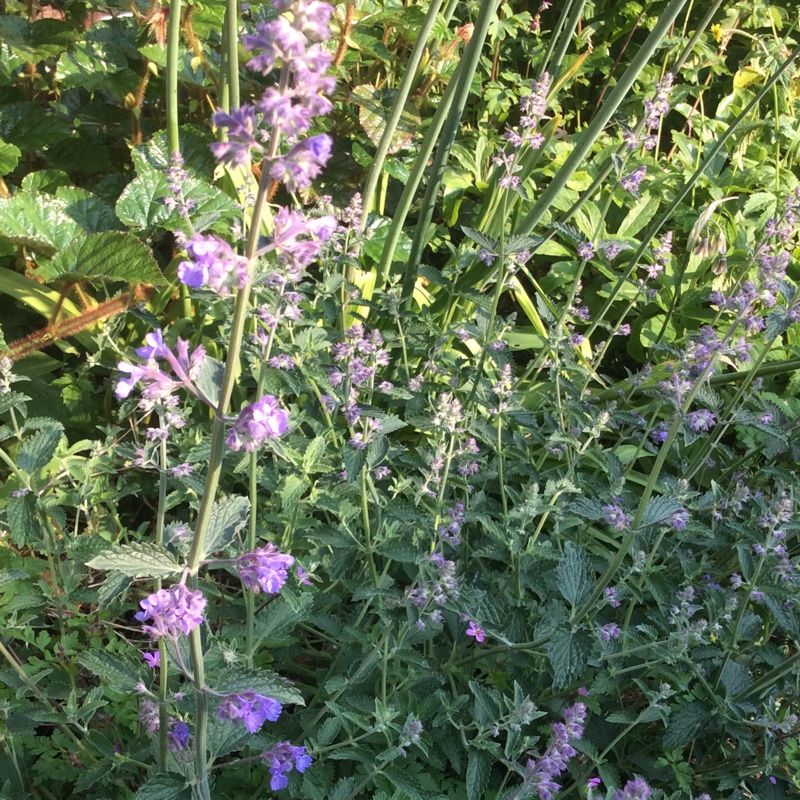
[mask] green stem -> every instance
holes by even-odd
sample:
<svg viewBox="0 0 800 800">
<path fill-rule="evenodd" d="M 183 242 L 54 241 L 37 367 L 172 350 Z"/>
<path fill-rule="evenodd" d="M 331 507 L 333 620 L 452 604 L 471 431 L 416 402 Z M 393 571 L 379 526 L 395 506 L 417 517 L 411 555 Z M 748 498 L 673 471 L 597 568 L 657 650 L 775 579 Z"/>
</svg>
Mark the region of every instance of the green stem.
<svg viewBox="0 0 800 800">
<path fill-rule="evenodd" d="M 165 773 L 167 769 L 169 718 L 167 702 L 168 678 L 168 664 L 166 642 L 162 636 L 158 641 L 159 661 L 159 685 L 158 698 L 159 720 L 159 743 L 158 764 L 160 772 Z M 164 537 L 167 491 L 167 477 L 168 457 L 166 440 L 162 439 L 159 444 L 159 474 L 158 503 L 156 517 L 155 544 L 160 547 L 164 545 Z M 162 588 L 162 578 L 156 578 L 154 582 L 156 592 Z M 160 427 L 164 427 L 164 417 L 159 413 Z"/>
<path fill-rule="evenodd" d="M 178 67 L 180 55 L 181 0 L 170 0 L 167 31 L 166 103 L 167 139 L 167 144 L 170 155 L 180 152 L 179 133 L 178 79 Z"/>
</svg>

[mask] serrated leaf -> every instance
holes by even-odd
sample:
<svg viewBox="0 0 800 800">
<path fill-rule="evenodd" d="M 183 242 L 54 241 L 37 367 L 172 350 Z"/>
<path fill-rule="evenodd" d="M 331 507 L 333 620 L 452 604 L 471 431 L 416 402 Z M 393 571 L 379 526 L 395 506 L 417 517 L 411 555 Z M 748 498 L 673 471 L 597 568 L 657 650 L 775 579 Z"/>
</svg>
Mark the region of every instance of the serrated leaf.
<svg viewBox="0 0 800 800">
<path fill-rule="evenodd" d="M 462 226 L 462 230 L 467 237 L 480 246 L 492 253 L 497 253 L 498 251 L 499 242 L 494 238 L 472 228 L 467 226 Z"/>
<path fill-rule="evenodd" d="M 5 176 L 15 169 L 21 157 L 21 151 L 17 146 L 6 142 L 0 141 L 0 176 Z"/>
<path fill-rule="evenodd" d="M 335 738 L 341 728 L 341 723 L 336 717 L 328 717 L 316 733 L 315 740 L 319 746 L 325 746 L 331 743 Z"/>
<path fill-rule="evenodd" d="M 143 542 L 129 544 L 117 545 L 97 555 L 86 564 L 91 568 L 101 570 L 115 570 L 134 578 L 150 577 L 152 578 L 165 577 L 182 572 L 183 568 L 166 549 L 152 543 Z"/>
<path fill-rule="evenodd" d="M 17 459 L 17 464 L 21 469 L 30 474 L 34 473 L 48 464 L 55 454 L 63 432 L 63 426 L 55 421 L 51 421 L 41 427 L 37 433 L 25 439 Z"/>
<path fill-rule="evenodd" d="M 563 688 L 569 684 L 582 674 L 587 664 L 587 649 L 579 634 L 563 630 L 556 630 L 546 648 L 554 674 L 554 687 Z"/>
<path fill-rule="evenodd" d="M 0 19 L 0 39 L 13 53 L 27 62 L 34 63 L 47 59 L 56 57 L 73 43 L 78 35 L 72 26 L 62 20 L 45 18 L 30 22 L 22 17 L 14 15 L 2 15 Z"/>
<path fill-rule="evenodd" d="M 203 360 L 202 364 L 195 380 L 195 384 L 200 393 L 205 397 L 212 407 L 217 407 L 219 400 L 221 387 L 225 369 L 225 364 L 219 360 L 206 356 Z"/>
<path fill-rule="evenodd" d="M 481 800 L 488 786 L 493 760 L 486 751 L 472 749 L 469 751 L 466 775 L 466 784 L 467 800 Z"/>
<path fill-rule="evenodd" d="M 165 176 L 159 172 L 152 170 L 139 175 L 124 189 L 117 202 L 115 209 L 117 215 L 121 222 L 130 227 L 144 229 L 150 228 L 163 222 L 170 216 L 170 212 L 163 200 L 169 195 L 169 190 Z"/>
<path fill-rule="evenodd" d="M 147 780 L 138 790 L 135 795 L 135 800 L 188 800 L 191 796 L 191 791 L 185 779 L 166 775 L 155 775 Z"/>
<path fill-rule="evenodd" d="M 295 474 L 291 474 L 286 476 L 280 489 L 281 504 L 284 509 L 290 509 L 299 502 L 309 485 L 308 480 L 304 477 Z"/>
<path fill-rule="evenodd" d="M 40 532 L 38 520 L 36 518 L 36 500 L 32 493 L 21 496 L 9 498 L 7 508 L 7 519 L 9 531 L 13 542 L 18 548 L 38 541 Z"/>
<path fill-rule="evenodd" d="M 289 684 L 286 680 L 276 673 L 264 670 L 249 670 L 243 667 L 232 666 L 221 672 L 214 690 L 222 694 L 229 694 L 242 692 L 250 690 L 274 699 L 284 704 L 304 705 L 305 701 L 299 691 Z"/>
<path fill-rule="evenodd" d="M 12 197 L 0 199 L 0 237 L 5 237 L 17 245 L 27 247 L 46 256 L 51 256 L 74 239 L 81 231 L 80 227 L 65 211 L 66 203 L 48 195 L 20 192 Z"/>
<path fill-rule="evenodd" d="M 359 118 L 362 126 L 373 144 L 377 146 L 386 128 L 387 119 L 393 111 L 396 92 L 379 90 L 367 84 L 354 87 L 352 95 L 353 102 L 359 106 Z M 414 104 L 406 102 L 397 125 L 390 140 L 388 153 L 393 154 L 409 144 L 421 125 L 421 119 Z"/>
<path fill-rule="evenodd" d="M 56 68 L 56 78 L 62 89 L 79 87 L 91 93 L 104 86 L 109 81 L 109 75 L 128 69 L 128 60 L 120 49 L 112 44 L 100 41 L 85 40 L 78 43 L 60 56 Z"/>
<path fill-rule="evenodd" d="M 743 693 L 753 683 L 752 678 L 743 663 L 734 661 L 729 658 L 725 663 L 720 676 L 720 680 L 725 688 L 727 697 L 730 698 Z"/>
<path fill-rule="evenodd" d="M 114 691 L 125 694 L 135 691 L 135 687 L 142 681 L 142 672 L 134 667 L 131 662 L 118 656 L 99 650 L 87 650 L 79 655 L 78 660 L 80 664 L 94 674 L 102 678 L 104 684 L 109 686 Z"/>
<path fill-rule="evenodd" d="M 120 572 L 111 571 L 106 577 L 99 589 L 98 594 L 98 606 L 99 610 L 105 610 L 109 608 L 113 602 L 123 597 L 132 583 L 132 578 Z"/>
<path fill-rule="evenodd" d="M 693 741 L 699 730 L 709 722 L 710 715 L 707 709 L 701 704 L 697 702 L 690 702 L 672 711 L 670 723 L 664 736 L 664 746 L 670 748 L 681 747 Z"/>
<path fill-rule="evenodd" d="M 121 226 L 111 205 L 86 190 L 71 186 L 59 186 L 56 191 L 56 198 L 65 202 L 65 211 L 86 233 L 98 233 L 121 228 Z"/>
<path fill-rule="evenodd" d="M 664 496 L 657 496 L 650 499 L 647 504 L 642 520 L 641 527 L 658 524 L 667 524 L 676 512 L 683 510 L 683 506 L 677 499 Z"/>
<path fill-rule="evenodd" d="M 100 279 L 112 281 L 124 281 L 130 284 L 142 283 L 149 284 L 163 283 L 164 279 L 148 246 L 131 235 L 123 232 L 109 231 L 95 234 L 83 235 L 77 238 L 53 257 L 49 264 L 40 267 L 38 274 L 48 280 L 69 276 L 76 279 Z"/>
<path fill-rule="evenodd" d="M 341 778 L 336 784 L 328 796 L 328 800 L 348 800 L 351 796 L 352 792 L 355 787 L 355 780 L 349 776 L 345 778 Z"/>
<path fill-rule="evenodd" d="M 613 711 L 605 717 L 606 721 L 611 723 L 628 725 L 632 723 L 636 720 L 636 715 L 631 712 L 625 711 Z"/>
<path fill-rule="evenodd" d="M 574 607 L 581 604 L 588 595 L 592 587 L 592 582 L 589 577 L 589 560 L 578 546 L 568 541 L 565 546 L 565 552 L 556 570 L 559 590 L 564 598 Z"/>
<path fill-rule="evenodd" d="M 602 510 L 602 503 L 597 500 L 584 497 L 570 497 L 568 505 L 564 508 L 568 513 L 573 514 L 582 518 L 597 521 L 604 518 L 604 513 Z"/>
<path fill-rule="evenodd" d="M 26 579 L 30 577 L 27 573 L 21 570 L 13 569 L 7 570 L 0 570 L 0 587 L 6 583 L 16 580 Z"/>
<path fill-rule="evenodd" d="M 25 102 L 3 105 L 3 112 L 0 116 L 0 136 L 5 141 L 17 146 L 23 154 L 71 137 L 70 128 L 51 111 L 45 112 L 38 104 Z"/>
<path fill-rule="evenodd" d="M 772 340 L 783 334 L 790 326 L 792 322 L 783 306 L 777 306 L 767 315 L 765 327 L 765 336 L 767 340 Z"/>
<path fill-rule="evenodd" d="M 222 550 L 232 542 L 235 536 L 245 528 L 248 523 L 250 514 L 250 502 L 248 498 L 241 496 L 230 496 L 221 501 L 214 503 L 209 518 L 205 546 L 205 557 Z"/>
</svg>

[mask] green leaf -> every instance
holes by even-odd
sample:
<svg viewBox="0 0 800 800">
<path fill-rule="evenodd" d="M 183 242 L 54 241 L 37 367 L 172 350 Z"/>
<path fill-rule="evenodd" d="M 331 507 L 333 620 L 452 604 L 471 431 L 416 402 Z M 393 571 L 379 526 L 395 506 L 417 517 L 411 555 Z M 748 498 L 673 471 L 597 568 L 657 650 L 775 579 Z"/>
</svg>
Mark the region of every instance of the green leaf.
<svg viewBox="0 0 800 800">
<path fill-rule="evenodd" d="M 99 279 L 111 281 L 124 281 L 130 284 L 140 283 L 153 284 L 163 283 L 164 279 L 148 246 L 129 234 L 117 231 L 108 231 L 100 233 L 81 235 L 54 256 L 50 263 L 40 267 L 39 272 L 47 280 L 68 276 L 77 279 Z"/>
<path fill-rule="evenodd" d="M 13 542 L 18 548 L 36 542 L 40 537 L 39 525 L 36 515 L 36 499 L 34 494 L 30 493 L 22 496 L 9 498 L 7 508 L 7 519 L 9 531 Z"/>
<path fill-rule="evenodd" d="M 13 569 L 7 570 L 0 570 L 0 587 L 6 583 L 16 580 L 24 580 L 29 578 L 29 574 L 21 570 Z"/>
<path fill-rule="evenodd" d="M 604 514 L 602 510 L 602 503 L 597 500 L 584 497 L 571 497 L 568 504 L 564 510 L 568 512 L 584 519 L 598 521 L 604 518 Z"/>
<path fill-rule="evenodd" d="M 133 228 L 147 229 L 163 222 L 170 217 L 170 212 L 164 202 L 164 198 L 170 194 L 165 177 L 162 173 L 151 170 L 136 177 L 123 191 L 118 200 L 115 208 L 118 218 L 126 225 Z"/>
<path fill-rule="evenodd" d="M 230 496 L 219 502 L 214 502 L 209 518 L 205 549 L 206 557 L 225 548 L 233 541 L 234 537 L 246 527 L 249 519 L 250 511 L 250 502 L 248 498 L 240 496 Z"/>
<path fill-rule="evenodd" d="M 792 322 L 788 315 L 785 307 L 776 305 L 766 318 L 765 333 L 766 340 L 772 340 L 783 334 L 790 326 Z"/>
<path fill-rule="evenodd" d="M 753 683 L 752 678 L 746 667 L 742 663 L 734 661 L 729 658 L 725 663 L 720 676 L 720 680 L 725 688 L 727 697 L 731 698 L 739 694 L 743 694 L 748 687 Z"/>
<path fill-rule="evenodd" d="M 0 141 L 0 176 L 5 176 L 15 169 L 21 156 L 21 151 L 16 145 L 9 143 Z"/>
<path fill-rule="evenodd" d="M 56 68 L 56 79 L 63 89 L 79 87 L 91 93 L 102 87 L 108 81 L 111 74 L 127 69 L 128 61 L 120 49 L 106 42 L 85 40 L 78 43 L 60 56 Z"/>
<path fill-rule="evenodd" d="M 382 91 L 371 85 L 359 85 L 353 89 L 353 102 L 359 106 L 359 116 L 360 122 L 372 143 L 377 146 L 385 131 L 387 119 L 392 114 L 395 101 L 396 91 Z M 421 124 L 421 119 L 414 105 L 406 101 L 397 126 L 392 135 L 387 153 L 392 154 L 409 145 L 412 141 Z"/>
<path fill-rule="evenodd" d="M 0 39 L 14 54 L 28 62 L 34 63 L 47 59 L 56 57 L 68 47 L 78 36 L 77 32 L 65 21 L 54 19 L 41 19 L 31 23 L 20 16 L 0 15 Z"/>
<path fill-rule="evenodd" d="M 73 186 L 59 187 L 56 192 L 56 197 L 66 203 L 65 212 L 80 225 L 82 229 L 88 233 L 97 233 L 121 228 L 121 226 L 111 205 L 87 191 Z"/>
<path fill-rule="evenodd" d="M 581 675 L 587 664 L 587 647 L 579 634 L 564 630 L 556 630 L 546 648 L 554 674 L 554 687 L 563 688 Z"/>
<path fill-rule="evenodd" d="M 25 439 L 16 463 L 21 469 L 30 474 L 36 472 L 48 464 L 53 457 L 63 434 L 63 426 L 54 420 L 42 425 L 38 433 Z"/>
<path fill-rule="evenodd" d="M 3 112 L 0 116 L 0 136 L 5 141 L 16 145 L 23 154 L 71 137 L 71 129 L 51 111 L 47 112 L 38 105 L 33 103 L 16 103 L 3 106 Z"/>
<path fill-rule="evenodd" d="M 133 665 L 130 660 L 99 650 L 86 650 L 77 658 L 80 664 L 94 674 L 102 678 L 104 683 L 117 692 L 125 694 L 135 691 L 136 685 L 142 682 L 142 672 Z"/>
<path fill-rule="evenodd" d="M 633 237 L 647 225 L 650 224 L 656 213 L 660 204 L 660 198 L 656 195 L 650 194 L 646 191 L 630 210 L 617 231 L 617 236 L 622 237 Z"/>
<path fill-rule="evenodd" d="M 467 800 L 481 800 L 488 786 L 493 761 L 490 755 L 485 751 L 473 749 L 469 751 L 466 775 L 466 784 Z"/>
<path fill-rule="evenodd" d="M 351 796 L 352 792 L 355 787 L 355 780 L 351 777 L 347 777 L 345 778 L 341 778 L 336 784 L 328 796 L 328 800 L 348 800 Z"/>
<path fill-rule="evenodd" d="M 117 545 L 97 555 L 86 563 L 90 568 L 100 570 L 116 570 L 128 576 L 137 578 L 146 577 L 156 578 L 169 576 L 180 573 L 183 568 L 165 548 L 146 542 L 139 542 L 130 544 Z"/>
<path fill-rule="evenodd" d="M 249 670 L 243 667 L 231 666 L 222 673 L 214 689 L 221 694 L 229 694 L 252 690 L 257 693 L 270 697 L 284 704 L 305 705 L 305 701 L 299 691 L 287 683 L 285 679 L 276 673 L 264 670 Z"/>
<path fill-rule="evenodd" d="M 333 742 L 341 727 L 341 723 L 336 717 L 329 717 L 316 732 L 315 741 L 320 746 L 325 746 Z"/>
<path fill-rule="evenodd" d="M 701 728 L 708 724 L 711 718 L 707 709 L 700 702 L 690 702 L 674 710 L 671 716 L 671 720 L 663 739 L 664 746 L 670 748 L 681 747 L 692 742 Z"/>
<path fill-rule="evenodd" d="M 283 509 L 290 509 L 299 502 L 309 485 L 308 480 L 303 476 L 293 474 L 289 474 L 284 479 L 279 492 Z"/>
<path fill-rule="evenodd" d="M 225 368 L 225 364 L 222 362 L 207 355 L 203 360 L 195 382 L 195 384 L 198 390 L 214 408 L 218 405 Z"/>
<path fill-rule="evenodd" d="M 646 506 L 641 525 L 643 527 L 659 524 L 668 524 L 673 514 L 684 509 L 683 505 L 677 499 L 664 496 L 657 496 L 650 499 Z"/>
<path fill-rule="evenodd" d="M 485 234 L 470 227 L 462 226 L 462 230 L 466 235 L 470 239 L 477 244 L 492 253 L 498 253 L 499 242 L 495 239 Z"/>
<path fill-rule="evenodd" d="M 21 192 L 9 198 L 0 198 L 0 237 L 6 237 L 16 245 L 30 248 L 47 256 L 51 256 L 71 242 L 81 231 L 79 226 L 66 212 L 66 203 L 48 195 Z"/>
<path fill-rule="evenodd" d="M 563 597 L 574 607 L 581 604 L 588 595 L 592 587 L 592 582 L 589 576 L 589 560 L 578 546 L 568 541 L 565 546 L 565 553 L 560 562 L 556 571 L 559 589 Z"/>
<path fill-rule="evenodd" d="M 136 792 L 135 800 L 188 800 L 191 796 L 191 790 L 185 779 L 161 774 L 149 778 Z"/>
<path fill-rule="evenodd" d="M 66 188 L 70 186 L 71 182 L 69 177 L 66 172 L 58 169 L 45 169 L 27 173 L 22 180 L 21 187 L 25 192 L 34 193 L 45 193 L 54 196 L 59 188 Z"/>
</svg>

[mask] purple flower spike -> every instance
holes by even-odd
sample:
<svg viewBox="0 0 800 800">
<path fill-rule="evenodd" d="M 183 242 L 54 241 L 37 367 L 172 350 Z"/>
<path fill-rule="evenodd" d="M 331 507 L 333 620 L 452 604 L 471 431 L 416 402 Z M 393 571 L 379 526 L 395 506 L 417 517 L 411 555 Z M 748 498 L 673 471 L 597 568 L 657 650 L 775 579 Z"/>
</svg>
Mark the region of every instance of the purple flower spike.
<svg viewBox="0 0 800 800">
<path fill-rule="evenodd" d="M 652 794 L 652 790 L 645 780 L 639 777 L 628 781 L 624 787 L 615 794 L 613 800 L 648 800 Z"/>
<path fill-rule="evenodd" d="M 249 690 L 245 692 L 227 695 L 223 702 L 217 708 L 218 719 L 242 720 L 247 730 L 251 733 L 256 733 L 267 720 L 274 722 L 278 719 L 282 711 L 282 704 L 274 699 Z"/>
<path fill-rule="evenodd" d="M 236 568 L 244 585 L 255 593 L 263 592 L 273 594 L 278 593 L 287 580 L 287 571 L 293 564 L 295 560 L 291 555 L 280 553 L 272 543 L 267 543 L 265 547 L 259 548 L 252 553 L 245 554 L 237 559 Z"/>
<path fill-rule="evenodd" d="M 249 280 L 247 259 L 235 253 L 229 244 L 213 235 L 205 236 L 197 234 L 191 237 L 185 246 L 190 260 L 184 261 L 178 266 L 178 277 L 183 283 L 191 288 L 207 287 L 221 296 L 229 295 L 233 287 L 242 288 Z"/>
<path fill-rule="evenodd" d="M 185 722 L 179 721 L 174 724 L 172 728 L 168 733 L 168 741 L 167 746 L 170 751 L 176 751 L 187 750 L 189 746 L 189 727 Z"/>
<path fill-rule="evenodd" d="M 268 765 L 271 776 L 270 787 L 274 792 L 287 787 L 288 783 L 287 773 L 295 769 L 299 772 L 305 772 L 312 763 L 313 759 L 307 753 L 305 747 L 292 745 L 288 742 L 279 742 L 262 754 L 262 758 Z"/>
<path fill-rule="evenodd" d="M 268 438 L 279 437 L 288 431 L 289 413 L 279 407 L 277 399 L 271 395 L 249 405 L 242 409 L 238 418 L 229 432 L 227 439 L 228 446 L 235 451 L 239 451 L 243 446 L 246 452 L 253 452 Z"/>
<path fill-rule="evenodd" d="M 161 589 L 139 603 L 143 610 L 134 616 L 140 623 L 151 618 L 152 624 L 143 626 L 144 631 L 155 637 L 167 636 L 174 639 L 182 634 L 187 635 L 204 621 L 203 613 L 207 603 L 200 590 L 192 591 L 182 584 L 177 584 L 167 589 Z"/>
<path fill-rule="evenodd" d="M 288 191 L 295 192 L 309 187 L 314 179 L 321 173 L 323 167 L 330 158 L 332 149 L 332 138 L 326 134 L 321 134 L 302 141 L 290 149 L 286 155 L 275 160 L 270 170 L 270 175 L 273 179 L 284 183 Z"/>
</svg>

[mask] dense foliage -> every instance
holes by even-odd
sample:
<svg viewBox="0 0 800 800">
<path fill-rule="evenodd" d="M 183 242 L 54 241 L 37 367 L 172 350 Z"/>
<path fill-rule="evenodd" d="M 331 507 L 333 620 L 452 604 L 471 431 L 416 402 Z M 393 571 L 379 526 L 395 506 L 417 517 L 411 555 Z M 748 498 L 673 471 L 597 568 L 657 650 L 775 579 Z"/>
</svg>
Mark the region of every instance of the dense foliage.
<svg viewBox="0 0 800 800">
<path fill-rule="evenodd" d="M 5 3 L 0 3 L 0 694 L 0 798 L 168 799 L 255 798 L 269 791 L 312 800 L 434 800 L 781 798 L 800 791 L 797 463 L 800 458 L 800 321 L 797 16 L 795 3 L 575 0 L 561 3 L 323 0 Z"/>
</svg>

